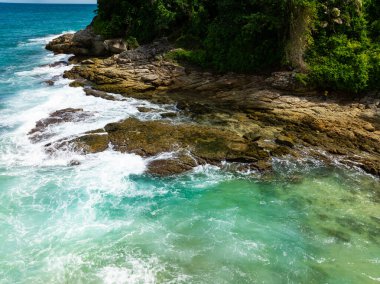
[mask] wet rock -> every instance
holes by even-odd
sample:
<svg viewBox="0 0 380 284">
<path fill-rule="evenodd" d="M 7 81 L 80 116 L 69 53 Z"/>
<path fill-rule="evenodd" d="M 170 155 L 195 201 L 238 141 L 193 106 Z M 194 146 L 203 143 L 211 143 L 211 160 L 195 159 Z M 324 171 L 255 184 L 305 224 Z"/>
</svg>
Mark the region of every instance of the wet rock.
<svg viewBox="0 0 380 284">
<path fill-rule="evenodd" d="M 69 166 L 79 166 L 81 164 L 80 161 L 76 160 L 73 160 L 69 162 Z"/>
<path fill-rule="evenodd" d="M 189 155 L 184 153 L 183 153 L 169 159 L 155 160 L 149 163 L 147 169 L 147 173 L 158 176 L 168 176 L 175 175 L 187 172 L 191 170 L 198 165 L 197 160 Z"/>
<path fill-rule="evenodd" d="M 90 135 L 85 135 L 76 139 L 75 141 L 76 141 L 74 149 L 78 151 L 80 151 L 86 154 L 103 152 L 109 148 L 109 140 L 108 135 L 100 134 L 88 134 Z M 63 145 L 67 145 L 67 143 L 63 143 L 65 144 L 58 146 L 60 149 Z"/>
<path fill-rule="evenodd" d="M 57 67 L 68 66 L 68 62 L 64 61 L 58 61 L 50 64 L 44 65 L 42 66 L 44 66 L 53 67 L 51 68 Z"/>
<path fill-rule="evenodd" d="M 55 84 L 54 80 L 47 80 L 43 82 L 45 83 L 45 84 L 49 86 L 53 86 Z"/>
<path fill-rule="evenodd" d="M 157 111 L 155 109 L 144 107 L 137 107 L 138 111 L 142 113 L 145 113 Z"/>
<path fill-rule="evenodd" d="M 44 81 L 45 84 L 49 86 L 51 86 L 55 85 L 55 81 L 56 82 L 61 78 L 58 74 L 57 76 L 54 76 L 49 80 Z"/>
<path fill-rule="evenodd" d="M 275 148 L 270 151 L 271 155 L 271 156 L 276 157 L 282 157 L 287 155 L 291 153 L 290 152 L 289 147 L 284 146 L 280 146 Z"/>
<path fill-rule="evenodd" d="M 52 135 L 44 133 L 50 126 L 66 122 L 71 122 L 80 121 L 90 116 L 91 114 L 82 110 L 84 109 L 78 109 L 68 108 L 66 109 L 59 110 L 50 114 L 48 118 L 42 119 L 37 122 L 36 125 L 28 134 L 33 142 L 38 142 L 42 140 L 50 137 Z"/>
<path fill-rule="evenodd" d="M 177 113 L 173 112 L 169 112 L 165 113 L 162 113 L 161 116 L 163 118 L 175 118 L 179 115 Z"/>
<path fill-rule="evenodd" d="M 245 162 L 250 163 L 269 159 L 269 154 L 261 149 L 257 144 L 250 144 L 244 139 L 233 132 L 224 130 L 214 127 L 210 127 L 191 124 L 181 124 L 177 125 L 168 123 L 161 121 L 141 121 L 131 118 L 121 122 L 109 124 L 104 128 L 108 134 L 106 140 L 104 137 L 103 147 L 98 146 L 98 141 L 94 139 L 93 135 L 88 135 L 72 141 L 76 146 L 76 148 L 83 148 L 88 152 L 92 153 L 97 150 L 103 150 L 108 141 L 112 144 L 114 150 L 122 152 L 134 153 L 146 157 L 155 156 L 161 153 L 182 150 L 187 150 L 195 159 L 213 163 L 225 160 L 235 162 Z M 172 161 L 167 163 L 173 164 L 175 162 Z"/>
<path fill-rule="evenodd" d="M 89 88 L 85 88 L 84 90 L 86 95 L 89 96 L 97 97 L 102 98 L 108 100 L 115 101 L 116 99 L 116 98 L 110 95 L 105 92 L 96 90 Z"/>
<path fill-rule="evenodd" d="M 293 139 L 289 137 L 284 135 L 281 135 L 277 137 L 275 141 L 277 144 L 285 146 L 292 148 L 294 147 L 294 143 Z"/>
</svg>

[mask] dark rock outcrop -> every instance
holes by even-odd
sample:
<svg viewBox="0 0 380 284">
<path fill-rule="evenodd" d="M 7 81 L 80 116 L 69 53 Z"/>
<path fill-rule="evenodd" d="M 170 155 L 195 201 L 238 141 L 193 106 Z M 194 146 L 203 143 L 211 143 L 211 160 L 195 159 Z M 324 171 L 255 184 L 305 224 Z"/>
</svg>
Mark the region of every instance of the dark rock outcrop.
<svg viewBox="0 0 380 284">
<path fill-rule="evenodd" d="M 121 39 L 110 39 L 106 40 L 101 36 L 95 33 L 93 28 L 90 24 L 86 29 L 78 31 L 74 34 L 66 34 L 59 37 L 53 40 L 47 44 L 46 49 L 47 49 L 56 53 L 73 54 L 77 56 L 107 56 L 113 54 L 117 54 L 122 52 L 128 49 L 128 45 Z"/>
</svg>

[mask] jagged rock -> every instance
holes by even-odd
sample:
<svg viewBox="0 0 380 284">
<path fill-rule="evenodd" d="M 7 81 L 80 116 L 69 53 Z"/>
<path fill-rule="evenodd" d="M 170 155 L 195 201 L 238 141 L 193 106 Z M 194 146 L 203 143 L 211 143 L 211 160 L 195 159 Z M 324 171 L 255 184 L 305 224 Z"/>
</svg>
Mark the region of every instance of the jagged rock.
<svg viewBox="0 0 380 284">
<path fill-rule="evenodd" d="M 54 52 L 55 53 L 71 54 L 82 55 L 90 55 L 89 50 L 78 44 L 73 42 L 73 40 L 74 34 L 66 34 L 54 39 L 46 45 L 46 49 Z"/>
<path fill-rule="evenodd" d="M 195 167 L 199 165 L 196 159 L 185 153 L 180 153 L 180 154 L 169 159 L 158 159 L 153 161 L 149 163 L 147 169 L 147 173 L 157 176 L 167 176 L 180 174 L 191 170 Z"/>
<path fill-rule="evenodd" d="M 174 118 L 178 116 L 178 114 L 174 112 L 169 112 L 165 113 L 162 113 L 161 116 L 163 118 Z"/>
<path fill-rule="evenodd" d="M 292 148 L 294 147 L 294 142 L 292 138 L 282 135 L 281 135 L 276 138 L 276 143 L 280 145 L 286 146 Z"/>
<path fill-rule="evenodd" d="M 99 35 L 95 34 L 93 28 L 90 24 L 86 29 L 79 31 L 74 34 L 66 34 L 59 37 L 53 40 L 47 44 L 46 49 L 47 49 L 56 53 L 73 54 L 80 56 L 104 56 L 109 54 L 104 45 L 104 39 Z"/>
<path fill-rule="evenodd" d="M 42 119 L 37 122 L 36 125 L 28 134 L 33 142 L 40 142 L 40 141 L 50 137 L 50 135 L 45 133 L 48 127 L 54 125 L 66 122 L 76 121 L 80 121 L 90 116 L 89 112 L 84 112 L 83 109 L 78 109 L 69 108 L 65 109 L 59 110 L 50 114 L 48 118 Z"/>
<path fill-rule="evenodd" d="M 109 53 L 114 54 L 118 54 L 123 52 L 127 50 L 128 49 L 128 45 L 127 44 L 124 40 L 120 39 L 108 39 L 110 40 L 105 40 L 104 43 L 105 48 Z"/>
<path fill-rule="evenodd" d="M 115 101 L 116 99 L 116 98 L 110 95 L 105 92 L 96 90 L 89 88 L 85 88 L 84 90 L 86 95 L 88 96 L 92 96 L 102 98 L 108 100 Z"/>
</svg>

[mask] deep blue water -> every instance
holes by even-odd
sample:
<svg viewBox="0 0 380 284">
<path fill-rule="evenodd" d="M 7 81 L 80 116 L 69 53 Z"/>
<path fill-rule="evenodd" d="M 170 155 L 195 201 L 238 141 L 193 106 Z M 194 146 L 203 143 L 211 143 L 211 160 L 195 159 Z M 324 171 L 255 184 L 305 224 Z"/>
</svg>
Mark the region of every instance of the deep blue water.
<svg viewBox="0 0 380 284">
<path fill-rule="evenodd" d="M 26 85 L 20 83 L 16 84 L 10 78 L 15 72 L 30 69 L 38 65 L 47 53 L 43 51 L 43 45 L 38 45 L 33 44 L 49 35 L 56 35 L 66 31 L 75 31 L 83 28 L 91 22 L 97 5 L 64 5 L 10 4 L 0 3 L 0 100 L 15 93 L 14 87 L 18 88 L 22 88 Z"/>
<path fill-rule="evenodd" d="M 340 167 L 331 168 L 311 159 L 297 161 L 275 160 L 275 172 L 271 177 L 263 177 L 256 173 L 232 174 L 211 166 L 200 167 L 185 175 L 163 179 L 154 178 L 143 174 L 149 160 L 138 156 L 114 152 L 111 148 L 103 153 L 84 156 L 71 151 L 49 154 L 44 151 L 44 144 L 100 128 L 109 123 L 132 116 L 141 119 L 161 119 L 160 115 L 174 106 L 160 106 L 137 100 L 109 101 L 85 95 L 82 89 L 68 87 L 69 81 L 62 78 L 62 73 L 71 67 L 50 67 L 45 64 L 68 59 L 67 55 L 54 55 L 44 49 L 46 43 L 60 33 L 84 28 L 92 19 L 95 6 L 85 5 L 38 5 L 0 4 L 0 284 L 31 283 L 104 283 L 108 284 L 141 283 L 332 283 L 340 284 L 380 283 L 380 181 L 359 171 Z M 62 123 L 47 129 L 47 138 L 40 143 L 31 143 L 28 134 L 38 120 L 45 118 L 54 111 L 68 107 L 81 108 L 91 115 L 83 121 Z M 138 111 L 139 106 L 156 108 L 157 114 L 145 114 Z M 46 86 L 43 81 L 59 76 L 55 86 Z M 75 167 L 69 166 L 72 159 L 81 163 Z"/>
</svg>

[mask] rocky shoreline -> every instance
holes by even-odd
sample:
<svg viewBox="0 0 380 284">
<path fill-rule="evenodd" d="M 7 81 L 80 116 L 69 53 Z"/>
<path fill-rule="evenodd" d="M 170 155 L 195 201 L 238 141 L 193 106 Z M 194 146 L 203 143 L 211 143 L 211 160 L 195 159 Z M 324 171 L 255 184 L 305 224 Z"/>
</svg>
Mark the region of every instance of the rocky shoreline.
<svg viewBox="0 0 380 284">
<path fill-rule="evenodd" d="M 69 145 L 84 154 L 105 151 L 111 144 L 116 151 L 139 154 L 144 157 L 153 157 L 169 151 L 175 154 L 153 160 L 148 167 L 148 173 L 163 176 L 182 173 L 204 163 L 219 164 L 223 162 L 239 163 L 242 167 L 263 172 L 270 171 L 272 158 L 287 156 L 297 158 L 303 157 L 306 149 L 308 154 L 327 163 L 338 161 L 345 165 L 358 167 L 373 175 L 380 176 L 380 100 L 374 96 L 350 98 L 342 95 L 322 93 L 307 89 L 297 80 L 294 72 L 278 72 L 268 76 L 259 76 L 235 74 L 217 74 L 205 71 L 173 61 L 167 53 L 174 49 L 165 39 L 131 50 L 117 39 L 104 43 L 101 49 L 101 39 L 90 33 L 81 31 L 79 35 L 64 35 L 48 44 L 47 48 L 57 53 L 77 54 L 69 61 L 76 65 L 63 76 L 73 80 L 72 87 L 85 87 L 86 95 L 100 97 L 107 100 L 119 100 L 113 94 L 145 100 L 158 104 L 175 104 L 178 112 L 166 113 L 161 121 L 141 121 L 131 118 L 106 125 L 103 129 L 96 130 L 69 141 L 62 141 L 45 146 L 49 152 Z M 76 113 L 75 119 L 86 119 L 83 110 L 68 110 L 56 111 L 52 124 L 69 119 Z M 45 126 L 50 120 L 39 122 L 31 134 L 38 135 L 38 126 Z M 110 42 L 115 46 L 110 53 Z M 186 121 L 175 119 L 184 116 Z M 150 112 L 148 108 L 140 112 Z"/>
</svg>

